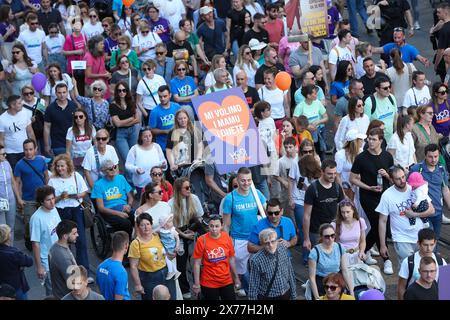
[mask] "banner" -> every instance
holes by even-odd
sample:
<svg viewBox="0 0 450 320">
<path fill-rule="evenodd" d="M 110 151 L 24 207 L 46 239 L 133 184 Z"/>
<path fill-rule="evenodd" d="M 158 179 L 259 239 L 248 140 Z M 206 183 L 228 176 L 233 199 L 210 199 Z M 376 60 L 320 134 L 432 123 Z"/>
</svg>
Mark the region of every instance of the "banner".
<svg viewBox="0 0 450 320">
<path fill-rule="evenodd" d="M 244 95 L 240 88 L 234 88 L 226 90 L 195 97 L 192 100 L 193 105 L 199 119 L 213 159 L 216 165 L 219 174 L 223 174 L 238 170 L 241 167 L 250 167 L 261 164 L 267 164 L 269 160 L 266 149 L 260 139 L 259 134 Z"/>
<path fill-rule="evenodd" d="M 310 35 L 311 38 L 324 38 L 328 36 L 328 19 L 327 0 L 304 0 L 300 2 L 300 22 L 302 33 L 306 33 Z"/>
<path fill-rule="evenodd" d="M 444 265 L 446 266 L 440 266 L 439 269 L 438 290 L 439 288 L 439 300 L 450 300 L 450 265 Z"/>
</svg>

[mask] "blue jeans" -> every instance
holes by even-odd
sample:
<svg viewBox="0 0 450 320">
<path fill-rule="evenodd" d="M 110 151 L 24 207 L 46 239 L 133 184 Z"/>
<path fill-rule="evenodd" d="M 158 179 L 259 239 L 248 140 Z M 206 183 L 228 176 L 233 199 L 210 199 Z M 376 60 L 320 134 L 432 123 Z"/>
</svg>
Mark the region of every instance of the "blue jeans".
<svg viewBox="0 0 450 320">
<path fill-rule="evenodd" d="M 52 151 L 54 155 L 55 156 L 65 153 L 66 153 L 66 148 L 64 147 L 59 147 L 57 148 L 52 148 Z"/>
<path fill-rule="evenodd" d="M 76 223 L 79 236 L 76 242 L 76 260 L 78 265 L 83 265 L 89 272 L 89 264 L 87 248 L 87 242 L 83 210 L 82 212 L 81 205 L 77 207 L 67 207 L 62 209 L 57 207 L 61 219 L 67 219 L 72 221 Z"/>
<path fill-rule="evenodd" d="M 28 297 L 27 293 L 22 291 L 22 289 L 17 289 L 16 292 L 16 300 L 28 300 Z"/>
<path fill-rule="evenodd" d="M 418 0 L 410 0 L 411 8 L 411 10 L 414 22 L 418 22 L 419 20 Z"/>
<path fill-rule="evenodd" d="M 125 163 L 128 153 L 131 147 L 137 143 L 138 136 L 139 130 L 139 125 L 135 125 L 127 128 L 117 128 L 116 145 L 117 150 L 121 159 Z M 131 177 L 130 173 L 126 170 L 125 175 L 128 181 L 131 181 Z"/>
<path fill-rule="evenodd" d="M 165 285 L 169 290 L 171 300 L 176 300 L 176 292 L 175 281 L 171 279 L 172 280 L 166 280 L 166 278 L 168 271 L 167 267 L 166 267 L 154 272 L 146 272 L 139 270 L 139 276 L 141 284 L 144 289 L 145 293 L 142 297 L 142 300 L 153 300 L 152 297 L 153 289 L 158 285 Z"/>
<path fill-rule="evenodd" d="M 255 188 L 259 190 L 266 198 L 266 199 L 270 199 L 270 193 L 267 181 L 268 180 L 264 177 L 262 181 L 260 183 L 256 184 L 255 183 Z"/>
<path fill-rule="evenodd" d="M 351 34 L 355 37 L 359 37 L 358 30 L 358 26 L 357 13 L 359 14 L 365 25 L 366 21 L 367 23 L 368 16 L 367 14 L 365 5 L 364 0 L 347 0 L 347 5 L 350 25 L 351 27 Z"/>
<path fill-rule="evenodd" d="M 298 242 L 302 247 L 302 252 L 303 264 L 307 263 L 308 254 L 309 255 L 307 250 L 303 247 L 304 236 L 303 229 L 304 206 L 299 205 L 295 203 L 294 213 L 296 225 L 298 229 Z"/>
<path fill-rule="evenodd" d="M 433 229 L 436 237 L 436 240 L 439 240 L 441 231 L 442 223 L 442 211 L 437 214 L 437 215 L 430 217 L 428 217 L 430 225 L 430 228 Z M 438 242 L 436 242 L 436 246 L 435 247 L 434 252 L 437 252 Z"/>
</svg>

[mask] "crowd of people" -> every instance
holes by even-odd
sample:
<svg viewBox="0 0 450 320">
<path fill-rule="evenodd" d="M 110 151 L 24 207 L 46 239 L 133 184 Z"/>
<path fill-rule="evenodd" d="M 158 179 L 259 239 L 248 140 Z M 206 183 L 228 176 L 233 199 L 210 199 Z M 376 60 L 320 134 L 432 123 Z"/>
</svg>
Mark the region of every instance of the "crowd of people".
<svg viewBox="0 0 450 320">
<path fill-rule="evenodd" d="M 352 271 L 356 268 L 387 275 L 395 274 L 392 259 L 398 260 L 398 300 L 438 300 L 438 268 L 446 263 L 436 250 L 442 225 L 450 222 L 443 212 L 450 204 L 449 180 L 450 154 L 446 152 L 450 131 L 449 95 L 450 61 L 450 3 L 443 1 L 434 8 L 435 24 L 429 32 L 436 52 L 434 59 L 424 56 L 405 39 L 421 28 L 416 0 L 373 1 L 379 7 L 384 23 L 378 32 L 379 44 L 360 41 L 357 12 L 371 34 L 364 0 L 327 1 L 329 35 L 324 39 L 313 39 L 295 28 L 295 22 L 285 12 L 300 10 L 298 1 L 250 0 L 176 0 L 164 1 L 136 0 L 127 6 L 122 0 L 0 0 L 0 81 L 2 108 L 0 125 L 0 298 L 28 299 L 29 286 L 23 269 L 34 265 L 47 299 L 78 300 L 118 300 L 209 299 L 291 300 L 304 298 L 297 286 L 295 267 L 302 264 L 308 271 L 304 297 L 314 300 L 351 300 L 363 298 L 365 291 L 356 285 Z M 271 162 L 220 175 L 192 104 L 195 97 L 234 88 L 241 88 Z M 90 206 L 110 230 L 110 256 L 93 270 L 89 257 Z M 284 70 L 292 79 L 289 90 L 279 89 L 276 75 Z M 22 228 L 27 253 L 17 249 L 14 232 Z M 440 81 L 428 82 L 422 69 L 433 65 Z M 301 261 L 293 261 L 295 246 L 301 253 Z M 15 225 L 17 215 L 24 223 L 23 228 Z"/>
</svg>

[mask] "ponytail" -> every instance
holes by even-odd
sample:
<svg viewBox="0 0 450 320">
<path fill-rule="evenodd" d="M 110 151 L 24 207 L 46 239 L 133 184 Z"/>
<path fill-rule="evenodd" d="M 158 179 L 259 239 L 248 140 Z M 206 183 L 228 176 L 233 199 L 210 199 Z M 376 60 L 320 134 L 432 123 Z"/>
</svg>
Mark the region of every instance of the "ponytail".
<svg viewBox="0 0 450 320">
<path fill-rule="evenodd" d="M 392 58 L 393 62 L 393 66 L 398 74 L 402 74 L 403 73 L 403 69 L 405 65 L 401 57 L 401 53 L 399 49 L 395 48 L 390 51 L 390 57 Z"/>
</svg>

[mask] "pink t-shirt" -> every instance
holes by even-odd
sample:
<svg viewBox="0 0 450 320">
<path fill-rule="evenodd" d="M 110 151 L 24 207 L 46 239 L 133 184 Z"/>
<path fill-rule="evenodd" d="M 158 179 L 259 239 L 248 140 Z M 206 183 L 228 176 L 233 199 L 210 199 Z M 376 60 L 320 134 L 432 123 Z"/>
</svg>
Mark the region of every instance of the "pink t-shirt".
<svg viewBox="0 0 450 320">
<path fill-rule="evenodd" d="M 278 53 L 279 55 L 283 60 L 283 64 L 285 68 L 286 72 L 288 72 L 292 77 L 293 75 L 292 71 L 289 65 L 289 59 L 291 52 L 295 51 L 299 46 L 299 42 L 295 42 L 291 43 L 288 42 L 288 38 L 289 37 L 286 36 L 282 37 L 279 43 Z"/>
<path fill-rule="evenodd" d="M 269 42 L 279 43 L 283 35 L 283 29 L 284 29 L 282 20 L 278 19 L 277 19 L 273 22 L 267 22 L 265 26 L 265 28 L 269 35 Z"/>
<path fill-rule="evenodd" d="M 354 221 L 354 222 L 351 229 L 348 229 L 345 225 L 341 224 L 341 233 L 339 239 L 339 243 L 346 249 L 353 249 L 359 247 L 359 241 L 362 230 L 364 232 L 367 228 L 366 221 L 362 218 L 360 218 L 359 221 Z M 335 222 L 330 223 L 335 227 Z"/>
<path fill-rule="evenodd" d="M 103 74 L 107 72 L 105 62 L 105 56 L 95 57 L 89 52 L 86 52 L 84 58 L 86 61 L 86 67 L 91 67 L 91 73 L 96 74 Z M 92 84 L 95 80 L 100 80 L 104 82 L 107 88 L 109 88 L 108 80 L 105 78 L 98 78 L 94 79 L 86 77 L 85 78 L 85 84 L 88 85 Z M 110 90 L 106 90 L 104 98 L 107 99 L 110 97 Z"/>
<path fill-rule="evenodd" d="M 71 51 L 78 50 L 82 49 L 86 51 L 86 41 L 85 37 L 81 34 L 79 36 L 71 35 L 67 35 L 65 41 L 63 48 L 64 51 Z M 82 60 L 84 55 L 68 55 L 66 56 L 67 62 L 67 73 L 71 74 L 72 70 L 71 61 L 75 61 Z M 73 40 L 72 42 L 72 38 L 73 36 Z"/>
</svg>

